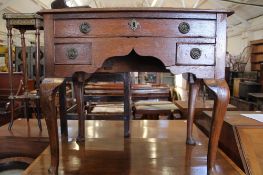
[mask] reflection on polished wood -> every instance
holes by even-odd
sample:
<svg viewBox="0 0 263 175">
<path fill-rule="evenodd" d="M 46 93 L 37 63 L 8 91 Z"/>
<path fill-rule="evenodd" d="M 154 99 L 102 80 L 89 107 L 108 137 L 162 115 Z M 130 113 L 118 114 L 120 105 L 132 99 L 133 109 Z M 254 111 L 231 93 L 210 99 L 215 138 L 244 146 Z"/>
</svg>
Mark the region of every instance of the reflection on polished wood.
<svg viewBox="0 0 263 175">
<path fill-rule="evenodd" d="M 75 139 L 78 134 L 77 125 L 77 121 L 68 121 L 69 131 L 69 139 L 60 141 L 60 162 L 58 174 L 119 174 L 128 174 L 132 175 L 145 174 L 157 175 L 166 174 L 205 175 L 207 171 L 207 146 L 208 140 L 206 136 L 194 126 L 193 130 L 193 134 L 197 141 L 197 146 L 185 145 L 186 131 L 186 120 L 175 121 L 161 120 L 157 121 L 149 120 L 131 121 L 131 137 L 128 139 L 123 138 L 123 121 L 94 121 L 86 121 L 86 137 L 85 142 L 77 143 Z M 245 174 L 225 155 L 220 151 L 217 154 L 216 163 L 212 173 L 216 175 L 236 175 Z M 28 168 L 23 175 L 39 174 L 43 175 L 48 174 L 48 170 L 50 163 L 50 153 L 48 147 Z"/>
</svg>

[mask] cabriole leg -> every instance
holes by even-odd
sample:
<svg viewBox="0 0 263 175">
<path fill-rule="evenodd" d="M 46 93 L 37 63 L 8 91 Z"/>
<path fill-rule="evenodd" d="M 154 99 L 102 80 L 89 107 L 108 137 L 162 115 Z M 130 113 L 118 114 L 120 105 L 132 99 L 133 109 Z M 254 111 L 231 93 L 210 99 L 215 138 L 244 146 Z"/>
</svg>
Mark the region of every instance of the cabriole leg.
<svg viewBox="0 0 263 175">
<path fill-rule="evenodd" d="M 59 156 L 59 143 L 58 136 L 57 119 L 55 103 L 55 96 L 59 86 L 61 85 L 64 80 L 65 79 L 51 78 L 45 78 L 40 86 L 40 96 L 41 108 L 46 121 L 49 136 L 50 142 L 51 161 L 51 165 L 49 171 L 50 174 L 54 175 L 58 174 Z"/>
<path fill-rule="evenodd" d="M 213 111 L 212 120 L 210 131 L 210 133 L 208 147 L 207 168 L 208 173 L 209 175 L 215 163 L 219 139 L 225 114 L 227 109 L 227 106 L 229 102 L 229 88 L 225 80 L 221 79 L 222 80 L 204 80 L 204 84 L 215 94 L 215 99 Z"/>
</svg>

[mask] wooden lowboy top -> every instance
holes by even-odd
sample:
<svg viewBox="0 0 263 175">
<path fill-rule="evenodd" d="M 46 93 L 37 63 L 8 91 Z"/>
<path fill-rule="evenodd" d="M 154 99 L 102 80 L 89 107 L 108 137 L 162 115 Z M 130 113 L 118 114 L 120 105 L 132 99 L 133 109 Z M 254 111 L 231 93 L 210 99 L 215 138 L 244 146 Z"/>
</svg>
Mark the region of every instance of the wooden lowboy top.
<svg viewBox="0 0 263 175">
<path fill-rule="evenodd" d="M 166 13 L 164 12 L 181 13 L 227 13 L 229 17 L 232 13 L 233 15 L 234 11 L 223 9 L 206 9 L 186 8 L 170 8 L 166 7 L 162 8 L 152 8 L 154 7 L 148 8 L 144 8 L 146 7 L 140 8 L 129 8 L 125 7 L 117 8 L 85 8 L 77 7 L 75 8 L 71 8 L 57 9 L 53 9 L 43 10 L 37 13 L 40 13 L 38 14 L 55 13 L 57 14 L 62 13 L 83 13 L 102 12 L 100 13 L 109 12 L 126 12 L 124 13 L 131 12 L 144 12 L 142 13 L 151 12 L 161 12 Z"/>
</svg>

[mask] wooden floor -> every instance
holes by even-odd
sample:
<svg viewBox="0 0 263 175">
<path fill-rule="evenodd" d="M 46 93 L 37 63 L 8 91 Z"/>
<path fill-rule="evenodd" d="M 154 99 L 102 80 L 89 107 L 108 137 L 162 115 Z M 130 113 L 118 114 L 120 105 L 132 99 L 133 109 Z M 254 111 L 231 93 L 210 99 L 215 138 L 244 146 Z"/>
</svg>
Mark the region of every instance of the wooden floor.
<svg viewBox="0 0 263 175">
<path fill-rule="evenodd" d="M 108 174 L 125 175 L 161 175 L 163 174 L 168 175 L 172 174 L 185 175 L 206 175 L 206 171 L 207 137 L 195 127 L 194 132 L 195 137 L 200 143 L 196 146 L 188 146 L 185 144 L 186 132 L 186 122 L 182 120 L 178 121 L 160 120 L 137 120 L 131 122 L 131 139 L 123 139 L 123 121 L 86 121 L 86 142 L 81 144 L 76 143 L 75 139 L 77 135 L 77 121 L 69 121 L 69 139 L 66 141 L 61 141 L 59 174 L 86 174 L 99 174 L 104 175 Z M 216 165 L 213 174 L 218 175 L 234 175 L 245 174 L 225 155 L 219 150 L 217 157 Z M 48 174 L 48 170 L 50 161 L 49 147 L 27 168 L 23 175 L 43 175 Z"/>
</svg>

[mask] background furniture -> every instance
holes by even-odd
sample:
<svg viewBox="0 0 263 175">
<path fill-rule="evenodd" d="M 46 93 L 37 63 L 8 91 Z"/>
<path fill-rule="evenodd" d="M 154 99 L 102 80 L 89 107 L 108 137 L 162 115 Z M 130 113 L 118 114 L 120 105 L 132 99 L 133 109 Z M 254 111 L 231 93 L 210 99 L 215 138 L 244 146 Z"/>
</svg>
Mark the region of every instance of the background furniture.
<svg viewBox="0 0 263 175">
<path fill-rule="evenodd" d="M 253 102 L 244 100 L 239 98 L 233 97 L 231 97 L 230 100 L 230 104 L 234 105 L 235 107 L 236 105 L 237 111 L 253 111 L 257 110 L 257 107 L 255 103 Z"/>
<path fill-rule="evenodd" d="M 228 84 L 230 88 L 231 96 L 238 97 L 239 97 L 239 83 L 243 81 L 250 81 L 257 82 L 258 80 L 258 73 L 257 71 L 247 72 L 238 72 L 230 71 L 229 75 L 229 79 Z"/>
<path fill-rule="evenodd" d="M 195 101 L 197 93 L 202 82 L 216 94 L 216 102 L 214 108 L 212 128 L 209 144 L 207 170 L 211 171 L 215 161 L 216 154 L 220 130 L 223 122 L 223 118 L 229 101 L 229 90 L 226 82 L 224 79 L 225 72 L 226 34 L 226 19 L 232 12 L 221 10 L 212 10 L 161 8 L 115 8 L 117 9 L 68 8 L 64 9 L 46 10 L 41 11 L 40 14 L 44 16 L 45 34 L 46 78 L 41 85 L 41 102 L 48 126 L 50 138 L 50 145 L 52 157 L 50 173 L 57 174 L 59 161 L 57 121 L 55 111 L 54 102 L 55 94 L 64 80 L 63 77 L 72 77 L 77 101 L 77 105 L 79 116 L 79 131 L 78 140 L 83 141 L 85 137 L 85 122 L 83 93 L 84 89 L 84 82 L 95 72 L 123 72 L 124 92 L 124 136 L 129 137 L 129 123 L 131 112 L 131 105 L 130 101 L 131 89 L 130 76 L 128 72 L 164 72 L 169 71 L 174 74 L 190 73 L 189 118 L 187 128 L 187 144 L 194 144 L 196 143 L 192 136 L 192 130 Z M 62 118 L 61 122 L 66 125 L 62 112 Z"/>
<path fill-rule="evenodd" d="M 257 110 L 262 110 L 263 98 L 263 93 L 248 93 L 247 96 L 248 94 L 248 98 L 252 99 L 256 102 L 255 106 L 256 105 Z"/>
<path fill-rule="evenodd" d="M 35 46 L 27 46 L 26 49 L 26 58 L 28 74 L 28 78 L 36 80 L 36 50 Z M 17 72 L 21 72 L 23 69 L 22 49 L 22 47 L 16 47 L 15 62 L 15 69 Z M 44 54 L 44 47 L 40 47 L 39 64 L 39 73 L 40 79 L 41 81 L 44 77 L 44 63 L 45 65 L 44 59 L 45 61 Z"/>
<path fill-rule="evenodd" d="M 10 122 L 11 114 L 10 101 L 8 98 L 10 94 L 9 83 L 9 77 L 8 73 L 4 72 L 1 72 L 0 75 L 0 82 L 1 80 L 0 87 L 0 126 L 1 126 L 9 122 Z M 19 95 L 22 93 L 21 80 L 23 77 L 22 73 L 20 72 L 15 72 L 13 75 L 13 93 Z M 15 119 L 21 115 L 22 115 L 22 111 L 23 105 L 22 107 L 21 103 L 15 103 L 14 106 L 14 110 L 16 113 Z"/>
<path fill-rule="evenodd" d="M 25 116 L 28 117 L 28 111 L 29 101 L 32 100 L 36 103 L 37 115 L 38 122 L 40 130 L 42 130 L 41 122 L 40 117 L 41 119 L 40 112 L 39 87 L 40 83 L 40 67 L 39 69 L 40 63 L 40 30 L 43 29 L 43 20 L 41 16 L 34 14 L 23 14 L 7 13 L 2 16 L 6 21 L 6 25 L 8 33 L 8 62 L 9 82 L 10 94 L 9 98 L 10 100 L 11 114 L 11 118 L 9 128 L 10 130 L 12 127 L 15 113 L 14 112 L 14 100 L 22 100 L 24 104 Z M 18 29 L 21 34 L 21 40 L 22 50 L 21 55 L 23 67 L 22 71 L 23 73 L 23 94 L 19 95 L 14 94 L 13 89 L 13 70 L 12 45 L 12 29 Z M 35 86 L 36 90 L 36 93 L 29 92 L 28 79 L 28 69 L 26 49 L 25 34 L 27 30 L 36 30 L 35 36 L 36 35 L 35 41 L 36 45 L 35 52 L 35 61 L 36 79 L 35 77 L 36 82 Z"/>
<path fill-rule="evenodd" d="M 195 111 L 195 119 L 202 117 L 203 110 L 204 111 L 213 111 L 214 105 L 214 101 L 212 100 L 204 100 L 206 101 L 201 100 L 197 100 L 196 102 Z M 180 112 L 182 116 L 182 118 L 187 119 L 188 115 L 188 101 L 176 100 L 174 102 Z M 236 111 L 237 109 L 234 105 L 228 104 L 227 109 L 229 111 Z"/>
<path fill-rule="evenodd" d="M 236 129 L 240 127 L 249 128 L 254 128 L 250 130 L 256 134 L 250 138 L 254 141 L 250 143 L 245 143 L 249 147 L 251 147 L 257 144 L 258 149 L 261 153 L 262 151 L 262 146 L 259 146 L 261 141 L 261 137 L 258 137 L 259 132 L 253 131 L 253 129 L 257 130 L 256 129 L 263 126 L 262 122 L 249 118 L 246 117 L 240 114 L 262 114 L 262 112 L 248 111 L 227 111 L 226 114 L 222 128 L 222 130 L 219 141 L 219 147 L 224 151 L 227 156 L 231 159 L 243 170 L 247 173 L 248 171 L 246 170 L 253 168 L 253 166 L 252 165 L 249 169 L 249 164 L 245 163 L 249 160 L 244 160 L 243 154 L 241 150 L 240 143 L 240 138 L 238 138 Z M 212 112 L 210 111 L 206 111 L 202 113 L 202 117 L 198 118 L 196 121 L 197 126 L 208 136 L 209 136 L 210 131 L 210 127 L 212 119 Z M 259 138 L 259 139 L 256 144 L 255 141 L 255 137 Z M 251 133 L 247 133 L 251 136 Z M 262 128 L 260 132 L 262 133 Z"/>
<path fill-rule="evenodd" d="M 252 50 L 251 55 L 251 70 L 254 71 L 260 71 L 260 64 L 263 63 L 263 40 L 254 40 L 256 41 L 251 41 L 250 44 L 252 48 L 250 49 Z"/>
<path fill-rule="evenodd" d="M 261 91 L 261 84 L 259 83 L 254 82 L 250 81 L 243 81 L 245 82 L 240 82 L 239 85 L 239 98 L 248 100 L 248 93 L 257 93 Z"/>
<path fill-rule="evenodd" d="M 161 115 L 165 115 L 168 116 L 169 119 L 174 119 L 174 114 L 179 112 L 178 108 L 175 106 L 173 102 L 169 101 L 146 101 L 140 100 L 142 101 L 135 102 L 133 106 L 133 118 L 136 119 L 136 116 L 137 114 L 142 115 L 141 118 L 146 119 L 159 119 L 160 114 Z"/>
<path fill-rule="evenodd" d="M 96 83 L 89 83 L 85 85 L 84 92 L 84 101 L 87 101 L 88 115 L 95 119 L 113 119 L 115 115 L 117 119 L 121 119 L 123 115 L 123 109 L 119 111 L 119 108 L 123 107 L 124 91 L 124 87 L 123 83 L 119 82 L 114 83 L 112 82 L 98 82 Z M 158 105 L 160 105 L 160 102 L 173 103 L 167 100 L 171 100 L 170 89 L 168 86 L 161 84 L 131 84 L 131 98 L 133 109 L 132 108 L 133 114 L 134 119 L 136 114 L 145 115 L 143 116 L 156 114 L 158 116 L 161 114 L 172 115 L 172 113 L 176 107 L 173 105 L 162 105 L 163 109 L 158 108 Z M 155 108 L 149 106 L 143 110 L 136 110 L 137 106 L 143 107 L 136 103 L 142 100 L 145 101 L 151 101 L 151 105 L 156 104 Z M 114 105 L 117 105 L 115 109 L 119 112 L 115 112 L 113 109 Z M 101 108 L 101 111 L 97 110 Z"/>
</svg>

